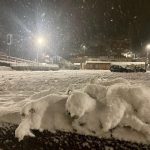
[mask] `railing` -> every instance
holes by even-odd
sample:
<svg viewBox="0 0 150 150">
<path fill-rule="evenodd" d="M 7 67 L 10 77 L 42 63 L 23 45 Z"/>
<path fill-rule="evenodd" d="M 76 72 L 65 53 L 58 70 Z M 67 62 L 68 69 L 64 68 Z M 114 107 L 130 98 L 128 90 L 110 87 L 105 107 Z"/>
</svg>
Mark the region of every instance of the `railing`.
<svg viewBox="0 0 150 150">
<path fill-rule="evenodd" d="M 5 55 L 0 55 L 0 61 L 8 63 L 37 63 L 34 61 L 28 60 L 15 57 L 13 57 Z"/>
<path fill-rule="evenodd" d="M 0 55 L 0 65 L 8 66 L 15 70 L 25 70 L 40 71 L 44 71 L 55 70 L 59 70 L 59 66 L 55 64 L 54 64 L 38 63 L 34 61 L 23 59 L 15 57 L 13 57 L 5 55 Z"/>
</svg>

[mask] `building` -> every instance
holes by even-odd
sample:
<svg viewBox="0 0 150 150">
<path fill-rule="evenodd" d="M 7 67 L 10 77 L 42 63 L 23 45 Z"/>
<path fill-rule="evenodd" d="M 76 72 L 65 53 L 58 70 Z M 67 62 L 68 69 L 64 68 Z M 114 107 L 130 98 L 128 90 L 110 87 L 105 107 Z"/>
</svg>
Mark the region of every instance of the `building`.
<svg viewBox="0 0 150 150">
<path fill-rule="evenodd" d="M 115 65 L 126 66 L 139 66 L 143 68 L 145 68 L 145 62 L 120 62 L 106 61 L 86 61 L 84 64 L 84 69 L 89 69 L 93 70 L 91 69 L 96 70 L 109 70 L 111 65 Z"/>
<path fill-rule="evenodd" d="M 89 69 L 102 70 L 109 70 L 111 63 L 112 62 L 102 61 L 86 61 L 84 65 L 84 69 Z"/>
</svg>

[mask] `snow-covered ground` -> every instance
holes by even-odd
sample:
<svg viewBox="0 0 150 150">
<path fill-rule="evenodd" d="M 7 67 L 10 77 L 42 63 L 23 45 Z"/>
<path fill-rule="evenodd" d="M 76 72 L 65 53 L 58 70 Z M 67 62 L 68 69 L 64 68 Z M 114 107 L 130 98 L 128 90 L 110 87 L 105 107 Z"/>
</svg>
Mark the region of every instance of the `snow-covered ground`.
<svg viewBox="0 0 150 150">
<path fill-rule="evenodd" d="M 150 72 L 142 73 L 113 73 L 109 71 L 87 70 L 62 70 L 60 71 L 49 71 L 45 72 L 39 71 L 34 72 L 30 71 L 0 71 L 0 122 L 6 122 L 15 123 L 19 124 L 21 120 L 20 114 L 19 113 L 23 105 L 30 101 L 29 97 L 32 95 L 42 91 L 46 91 L 39 97 L 44 97 L 48 93 L 52 93 L 65 92 L 69 85 L 74 85 L 75 89 L 78 89 L 83 87 L 89 82 L 91 78 L 96 77 L 104 79 L 113 79 L 119 77 L 124 78 L 128 80 L 133 84 L 142 84 L 150 88 Z M 62 102 L 54 105 L 48 109 L 44 118 L 43 119 L 43 123 L 42 128 L 51 130 L 55 129 L 68 131 L 72 131 L 72 128 L 68 125 L 70 121 L 65 114 L 65 108 L 60 107 L 66 103 L 62 101 Z M 126 140 L 140 142 L 146 142 L 145 138 L 142 134 L 127 128 L 117 128 L 111 133 L 113 137 Z M 32 100 L 37 100 L 36 96 L 34 96 Z M 105 136 L 110 136 L 110 132 L 109 134 Z"/>
</svg>

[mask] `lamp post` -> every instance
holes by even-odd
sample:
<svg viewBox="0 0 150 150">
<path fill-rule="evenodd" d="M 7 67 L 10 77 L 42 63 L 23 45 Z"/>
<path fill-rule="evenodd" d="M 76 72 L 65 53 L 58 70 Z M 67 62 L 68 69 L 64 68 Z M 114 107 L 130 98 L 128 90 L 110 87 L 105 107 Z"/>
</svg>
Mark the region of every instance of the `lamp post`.
<svg viewBox="0 0 150 150">
<path fill-rule="evenodd" d="M 85 56 L 85 52 L 87 49 L 86 45 L 82 45 L 82 49 L 84 53 Z"/>
<path fill-rule="evenodd" d="M 10 48 L 12 44 L 13 36 L 12 34 L 7 34 L 7 40 L 8 50 L 9 60 L 10 58 Z"/>
<path fill-rule="evenodd" d="M 40 47 L 41 49 L 44 45 L 45 47 L 45 41 L 44 37 L 40 36 L 39 35 L 36 39 L 37 49 L 37 53 L 36 60 L 38 64 L 39 60 L 39 53 Z"/>
<path fill-rule="evenodd" d="M 146 47 L 146 65 L 147 67 L 145 68 L 148 68 L 149 60 L 149 53 L 150 49 L 150 45 L 149 43 Z"/>
</svg>

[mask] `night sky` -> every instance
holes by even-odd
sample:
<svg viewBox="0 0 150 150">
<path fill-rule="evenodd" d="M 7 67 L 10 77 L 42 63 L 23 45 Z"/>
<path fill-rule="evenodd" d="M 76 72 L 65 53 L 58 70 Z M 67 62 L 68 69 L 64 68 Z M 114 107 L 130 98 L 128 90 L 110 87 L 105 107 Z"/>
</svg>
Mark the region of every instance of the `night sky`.
<svg viewBox="0 0 150 150">
<path fill-rule="evenodd" d="M 145 46 L 150 40 L 150 0 L 0 0 L 0 47 L 1 51 L 7 52 L 8 47 L 6 43 L 6 35 L 9 33 L 13 34 L 13 43 L 11 47 L 11 55 L 19 57 L 30 57 L 31 59 L 35 57 L 34 54 L 36 47 L 34 43 L 34 37 L 37 35 L 44 35 L 48 41 L 46 47 L 42 50 L 52 55 L 56 55 L 67 56 L 72 54 L 81 53 L 83 52 L 83 45 L 86 46 L 86 53 L 84 50 L 84 53 L 95 56 L 99 55 L 118 54 L 121 52 L 129 49 L 135 52 L 142 52 Z"/>
</svg>

